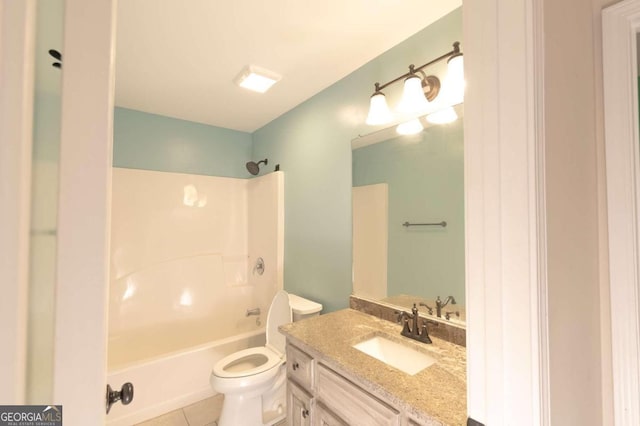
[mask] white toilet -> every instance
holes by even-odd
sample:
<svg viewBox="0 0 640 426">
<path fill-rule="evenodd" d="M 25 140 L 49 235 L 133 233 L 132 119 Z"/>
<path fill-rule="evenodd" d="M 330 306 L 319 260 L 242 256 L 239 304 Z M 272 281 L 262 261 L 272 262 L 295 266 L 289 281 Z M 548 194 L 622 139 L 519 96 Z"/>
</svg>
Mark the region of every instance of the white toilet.
<svg viewBox="0 0 640 426">
<path fill-rule="evenodd" d="M 278 330 L 279 326 L 292 321 L 292 310 L 295 321 L 320 314 L 322 305 L 294 295 L 290 295 L 281 290 L 276 293 L 268 313 L 266 329 L 266 345 L 262 347 L 255 347 L 239 351 L 227 356 L 216 363 L 210 377 L 211 386 L 216 391 L 225 395 L 222 411 L 218 422 L 218 426 L 243 426 L 272 425 L 282 420 L 286 415 L 286 356 L 285 351 L 286 339 Z"/>
</svg>

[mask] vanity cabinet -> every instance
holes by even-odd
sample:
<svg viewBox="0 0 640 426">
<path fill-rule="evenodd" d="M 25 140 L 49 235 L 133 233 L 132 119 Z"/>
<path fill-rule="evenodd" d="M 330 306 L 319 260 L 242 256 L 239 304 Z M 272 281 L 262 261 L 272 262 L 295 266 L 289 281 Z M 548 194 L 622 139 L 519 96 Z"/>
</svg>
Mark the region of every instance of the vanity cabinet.
<svg viewBox="0 0 640 426">
<path fill-rule="evenodd" d="M 420 425 L 413 421 L 392 404 L 373 395 L 324 364 L 322 359 L 316 359 L 288 342 L 287 347 L 287 376 L 288 380 L 287 395 L 288 424 L 294 426 L 301 425 L 324 426 L 393 426 Z"/>
</svg>

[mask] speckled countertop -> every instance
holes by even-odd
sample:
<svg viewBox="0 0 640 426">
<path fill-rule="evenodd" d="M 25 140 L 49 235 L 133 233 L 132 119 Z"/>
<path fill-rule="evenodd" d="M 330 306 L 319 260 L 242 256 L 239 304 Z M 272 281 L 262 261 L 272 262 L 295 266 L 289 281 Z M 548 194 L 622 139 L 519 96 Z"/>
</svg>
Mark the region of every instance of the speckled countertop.
<svg viewBox="0 0 640 426">
<path fill-rule="evenodd" d="M 466 425 L 466 355 L 465 348 L 433 337 L 433 344 L 429 345 L 414 341 L 400 335 L 400 326 L 351 309 L 346 309 L 283 326 L 279 329 L 286 335 L 290 342 L 321 362 L 369 392 L 390 402 L 397 407 L 410 413 L 418 420 L 426 425 Z M 376 335 L 383 335 L 387 338 L 402 343 L 436 358 L 436 363 L 412 376 L 390 366 L 353 348 L 353 345 L 368 339 Z"/>
</svg>

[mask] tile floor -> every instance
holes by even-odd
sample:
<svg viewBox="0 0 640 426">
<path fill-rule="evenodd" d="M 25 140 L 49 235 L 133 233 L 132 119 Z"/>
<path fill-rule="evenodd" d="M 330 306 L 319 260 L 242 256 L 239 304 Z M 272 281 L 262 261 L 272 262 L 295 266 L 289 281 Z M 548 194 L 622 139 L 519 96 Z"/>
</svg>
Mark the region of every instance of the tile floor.
<svg viewBox="0 0 640 426">
<path fill-rule="evenodd" d="M 217 421 L 221 412 L 224 395 L 220 394 L 215 396 L 176 410 L 170 412 L 139 424 L 135 426 L 218 426 Z M 284 420 L 275 426 L 282 426 L 286 425 L 286 420 Z"/>
<path fill-rule="evenodd" d="M 223 399 L 223 395 L 220 394 L 215 396 L 176 410 L 170 412 L 150 420 L 138 424 L 137 426 L 217 426 L 217 421 L 221 411 Z"/>
</svg>

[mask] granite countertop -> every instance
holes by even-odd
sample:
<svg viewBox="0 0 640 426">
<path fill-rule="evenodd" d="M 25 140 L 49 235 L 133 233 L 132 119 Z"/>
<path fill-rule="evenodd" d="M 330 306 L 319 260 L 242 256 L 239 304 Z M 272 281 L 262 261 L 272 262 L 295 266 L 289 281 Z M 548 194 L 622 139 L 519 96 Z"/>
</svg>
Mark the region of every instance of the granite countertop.
<svg viewBox="0 0 640 426">
<path fill-rule="evenodd" d="M 322 358 L 321 362 L 369 392 L 385 399 L 402 409 L 410 413 L 425 425 L 466 425 L 466 348 L 432 337 L 432 345 L 418 342 L 400 335 L 401 326 L 352 309 L 343 310 L 285 325 L 280 327 L 281 332 L 286 335 L 290 342 L 315 358 Z M 431 366 L 411 376 L 357 350 L 351 346 L 376 335 L 382 335 L 386 338 L 400 342 L 434 357 L 438 361 Z"/>
</svg>

